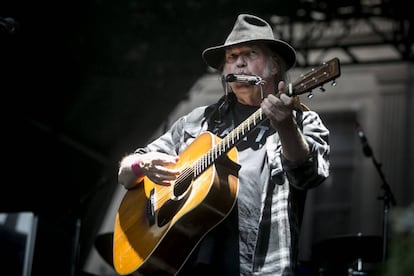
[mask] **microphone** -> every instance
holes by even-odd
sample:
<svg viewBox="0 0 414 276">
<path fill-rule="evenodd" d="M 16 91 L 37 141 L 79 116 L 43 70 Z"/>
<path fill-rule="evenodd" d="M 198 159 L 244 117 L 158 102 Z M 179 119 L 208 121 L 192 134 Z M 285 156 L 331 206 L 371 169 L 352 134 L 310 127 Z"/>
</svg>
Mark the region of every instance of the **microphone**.
<svg viewBox="0 0 414 276">
<path fill-rule="evenodd" d="M 237 74 L 229 74 L 225 77 L 225 81 L 228 82 L 232 82 L 247 83 L 251 85 L 255 85 L 264 84 L 264 83 L 263 79 L 259 76 L 255 75 Z"/>
<path fill-rule="evenodd" d="M 12 18 L 10 17 L 4 17 L 6 18 L 0 17 L 0 27 L 3 27 L 8 33 L 12 34 L 16 32 L 18 23 Z"/>
<path fill-rule="evenodd" d="M 358 122 L 355 122 L 355 128 L 357 132 L 357 134 L 360 139 L 362 145 L 363 153 L 366 155 L 364 156 L 371 157 L 372 155 L 372 150 L 370 146 L 363 130 L 362 129 L 362 128 Z"/>
</svg>

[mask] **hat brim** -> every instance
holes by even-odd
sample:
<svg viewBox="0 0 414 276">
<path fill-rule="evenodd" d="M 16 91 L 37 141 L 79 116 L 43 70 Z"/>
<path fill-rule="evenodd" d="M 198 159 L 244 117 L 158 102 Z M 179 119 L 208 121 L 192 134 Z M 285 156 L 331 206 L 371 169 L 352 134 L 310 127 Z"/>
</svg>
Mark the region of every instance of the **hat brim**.
<svg viewBox="0 0 414 276">
<path fill-rule="evenodd" d="M 223 65 L 225 53 L 225 49 L 232 46 L 243 43 L 252 42 L 262 42 L 269 46 L 272 51 L 276 53 L 282 58 L 283 58 L 286 64 L 286 70 L 290 69 L 295 65 L 296 61 L 296 51 L 287 43 L 281 40 L 272 40 L 260 39 L 258 40 L 252 40 L 234 43 L 226 45 L 222 45 L 208 48 L 202 52 L 202 56 L 207 65 L 215 69 L 219 70 L 222 65 Z"/>
</svg>

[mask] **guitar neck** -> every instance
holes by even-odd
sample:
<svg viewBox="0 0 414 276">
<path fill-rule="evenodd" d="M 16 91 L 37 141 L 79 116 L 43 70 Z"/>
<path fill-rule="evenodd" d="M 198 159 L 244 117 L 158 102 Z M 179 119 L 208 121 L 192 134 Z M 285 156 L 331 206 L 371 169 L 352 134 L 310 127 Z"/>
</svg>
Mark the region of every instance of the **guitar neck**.
<svg viewBox="0 0 414 276">
<path fill-rule="evenodd" d="M 259 125 L 267 119 L 266 115 L 263 113 L 262 108 L 258 108 L 258 109 L 228 134 L 216 145 L 213 147 L 206 153 L 197 160 L 194 164 L 193 173 L 194 171 L 194 177 L 196 177 L 209 167 L 218 159 L 225 154 L 232 148 L 236 145 L 246 136 Z M 289 95 L 293 95 L 292 89 L 292 85 L 290 84 L 282 91 L 277 92 L 276 95 L 278 98 L 283 93 Z"/>
<path fill-rule="evenodd" d="M 263 112 L 261 108 L 260 108 L 251 115 L 222 139 L 218 144 L 213 147 L 196 161 L 193 167 L 194 177 L 196 177 L 206 170 L 209 167 L 218 159 L 225 154 L 242 140 L 247 135 L 267 118 Z"/>
<path fill-rule="evenodd" d="M 218 143 L 202 156 L 193 164 L 193 168 L 190 168 L 194 178 L 198 176 L 214 163 L 219 158 L 228 152 L 232 148 L 251 131 L 260 124 L 267 118 L 263 113 L 262 109 L 259 108 Z M 311 92 L 315 88 L 319 86 L 323 92 L 324 90 L 322 85 L 327 82 L 332 80 L 333 81 L 340 76 L 339 58 L 334 58 L 323 63 L 316 68 L 314 68 L 307 73 L 302 75 L 294 82 L 287 85 L 283 91 L 279 91 L 276 95 L 278 98 L 282 93 L 291 96 L 297 96 L 307 92 Z M 334 81 L 332 85 L 336 85 Z"/>
</svg>

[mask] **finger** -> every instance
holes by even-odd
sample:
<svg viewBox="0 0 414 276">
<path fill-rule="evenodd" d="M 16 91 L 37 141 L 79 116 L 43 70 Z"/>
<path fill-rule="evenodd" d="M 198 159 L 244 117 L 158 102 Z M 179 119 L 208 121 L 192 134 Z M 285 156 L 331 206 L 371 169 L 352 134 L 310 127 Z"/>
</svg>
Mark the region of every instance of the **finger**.
<svg viewBox="0 0 414 276">
<path fill-rule="evenodd" d="M 174 156 L 172 156 L 162 153 L 155 152 L 151 152 L 141 156 L 141 166 L 144 170 L 148 171 L 153 169 L 157 167 L 158 166 L 172 166 L 176 164 L 178 160 L 178 157 Z"/>
<path fill-rule="evenodd" d="M 279 100 L 277 96 L 272 94 L 270 94 L 265 100 L 267 99 L 268 103 L 273 105 L 277 103 Z"/>
<path fill-rule="evenodd" d="M 172 184 L 172 183 L 176 178 L 176 176 L 175 175 L 159 173 L 150 173 L 148 176 L 153 182 L 159 185 L 168 186 Z"/>
<path fill-rule="evenodd" d="M 285 94 L 281 94 L 280 99 L 280 100 L 285 106 L 289 106 L 292 105 L 293 101 L 292 97 L 289 96 Z"/>
<path fill-rule="evenodd" d="M 180 174 L 180 170 L 172 168 L 168 168 L 163 166 L 154 166 L 153 172 L 158 173 L 160 175 L 171 177 L 174 177 L 174 179 Z"/>
<path fill-rule="evenodd" d="M 272 112 L 272 108 L 274 104 L 273 102 L 272 104 L 273 99 L 269 99 L 271 98 L 270 96 L 272 95 L 270 95 L 264 99 L 261 104 L 262 111 L 268 116 L 270 116 Z"/>
<path fill-rule="evenodd" d="M 162 153 L 154 153 L 154 154 L 152 157 L 152 164 L 155 165 L 174 165 L 177 163 L 178 159 L 178 157 L 177 156 L 173 156 Z"/>
<path fill-rule="evenodd" d="M 162 180 L 166 179 L 167 180 L 175 180 L 178 176 L 180 173 L 180 171 L 175 169 L 171 169 L 161 166 L 154 166 L 150 171 L 149 169 L 148 174 L 150 174 L 154 176 L 156 178 Z"/>
<path fill-rule="evenodd" d="M 164 186 L 168 186 L 172 185 L 173 182 L 171 181 L 165 180 L 161 180 L 156 177 L 148 177 L 151 181 L 158 185 Z"/>
<path fill-rule="evenodd" d="M 173 157 L 175 158 L 170 158 L 154 159 L 153 158 L 152 163 L 155 167 L 156 165 L 167 166 L 172 166 L 177 164 L 178 158 L 177 158 Z"/>
<path fill-rule="evenodd" d="M 282 91 L 285 87 L 286 85 L 284 81 L 280 81 L 278 84 L 278 91 Z"/>
<path fill-rule="evenodd" d="M 290 97 L 286 95 L 283 95 L 283 97 L 281 97 L 281 101 L 283 108 L 287 113 L 291 113 L 295 106 L 294 98 Z"/>
</svg>

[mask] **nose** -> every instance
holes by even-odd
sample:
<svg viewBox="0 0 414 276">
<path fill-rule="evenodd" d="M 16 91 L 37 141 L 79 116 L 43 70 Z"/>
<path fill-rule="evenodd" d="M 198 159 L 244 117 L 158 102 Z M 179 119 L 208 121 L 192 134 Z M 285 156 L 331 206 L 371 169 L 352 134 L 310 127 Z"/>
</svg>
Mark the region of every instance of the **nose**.
<svg viewBox="0 0 414 276">
<path fill-rule="evenodd" d="M 236 65 L 239 67 L 245 67 L 247 65 L 246 58 L 244 55 L 239 55 L 237 58 Z"/>
</svg>

